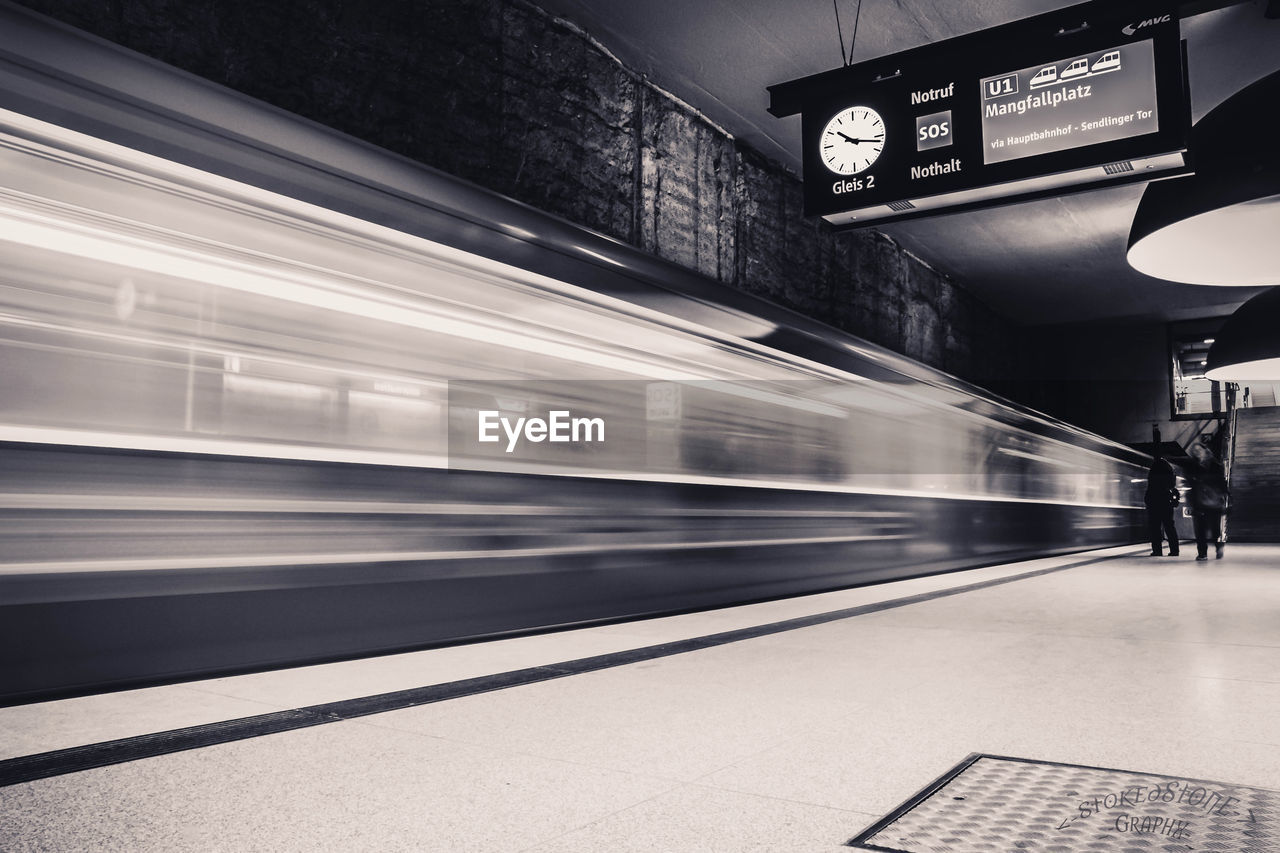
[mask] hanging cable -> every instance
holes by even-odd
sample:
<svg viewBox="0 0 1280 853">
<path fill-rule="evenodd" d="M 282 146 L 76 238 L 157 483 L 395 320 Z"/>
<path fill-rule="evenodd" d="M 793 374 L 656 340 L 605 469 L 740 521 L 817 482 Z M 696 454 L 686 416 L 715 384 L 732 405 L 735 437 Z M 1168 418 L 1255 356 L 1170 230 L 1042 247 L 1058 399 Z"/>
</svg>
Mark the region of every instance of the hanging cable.
<svg viewBox="0 0 1280 853">
<path fill-rule="evenodd" d="M 842 62 L 846 67 L 852 64 L 853 54 L 856 41 L 856 36 L 860 14 L 862 0 L 858 0 L 855 15 L 855 23 L 847 54 L 846 54 L 843 37 L 838 5 L 838 0 L 833 0 L 833 8 L 835 12 Z"/>
<path fill-rule="evenodd" d="M 852 64 L 855 43 L 860 15 L 862 0 L 858 0 L 855 15 L 855 24 L 850 43 L 849 56 L 847 64 Z"/>
<path fill-rule="evenodd" d="M 845 50 L 838 7 L 838 0 L 833 0 L 833 8 L 835 12 L 841 55 L 842 65 L 847 66 L 850 64 Z"/>
</svg>

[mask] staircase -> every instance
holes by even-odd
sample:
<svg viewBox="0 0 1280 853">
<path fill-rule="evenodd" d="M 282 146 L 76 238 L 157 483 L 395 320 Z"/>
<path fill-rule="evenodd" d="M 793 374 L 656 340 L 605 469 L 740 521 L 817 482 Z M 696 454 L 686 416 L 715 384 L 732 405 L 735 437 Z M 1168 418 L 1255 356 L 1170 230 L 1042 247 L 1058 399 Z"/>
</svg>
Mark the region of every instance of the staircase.
<svg viewBox="0 0 1280 853">
<path fill-rule="evenodd" d="M 1236 430 L 1230 477 L 1231 512 L 1228 518 L 1228 534 L 1231 541 L 1264 542 L 1280 542 L 1280 406 L 1240 409 L 1236 411 Z"/>
</svg>

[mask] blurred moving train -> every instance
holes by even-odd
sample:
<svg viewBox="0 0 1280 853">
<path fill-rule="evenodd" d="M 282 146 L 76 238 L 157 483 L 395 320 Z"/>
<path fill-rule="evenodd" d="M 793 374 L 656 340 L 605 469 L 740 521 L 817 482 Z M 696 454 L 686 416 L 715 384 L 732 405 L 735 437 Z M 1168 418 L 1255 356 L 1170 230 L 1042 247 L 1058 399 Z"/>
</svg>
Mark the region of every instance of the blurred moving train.
<svg viewBox="0 0 1280 853">
<path fill-rule="evenodd" d="M 0 7 L 0 565 L 0 702 L 11 702 L 764 599 L 1141 539 L 1142 457 L 1118 445 L 996 399 L 954 378 L 531 209 L 12 8 Z M 603 416 L 610 435 L 600 446 L 539 444 L 511 457 L 468 441 L 468 419 L 479 409 L 523 411 L 554 396 Z"/>
</svg>

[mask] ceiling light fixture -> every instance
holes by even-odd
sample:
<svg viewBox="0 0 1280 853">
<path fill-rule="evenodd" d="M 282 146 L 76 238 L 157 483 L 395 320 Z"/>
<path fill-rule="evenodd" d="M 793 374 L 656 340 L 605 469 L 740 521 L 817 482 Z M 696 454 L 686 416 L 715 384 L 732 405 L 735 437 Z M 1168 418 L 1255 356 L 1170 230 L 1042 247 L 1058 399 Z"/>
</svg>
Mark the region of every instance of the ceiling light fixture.
<svg viewBox="0 0 1280 853">
<path fill-rule="evenodd" d="M 1245 302 L 1226 322 L 1217 334 L 1216 341 L 1208 353 L 1206 376 L 1211 380 L 1241 382 L 1267 380 L 1280 380 L 1280 286 L 1266 291 Z"/>
<path fill-rule="evenodd" d="M 1214 285 L 1262 286 L 1280 283 L 1280 165 L 1275 136 L 1265 130 L 1280 100 L 1280 71 L 1251 84 L 1210 111 L 1193 127 L 1190 151 L 1196 171 L 1194 175 L 1149 183 L 1136 210 L 1129 237 L 1127 259 L 1137 271 L 1170 281 Z"/>
</svg>

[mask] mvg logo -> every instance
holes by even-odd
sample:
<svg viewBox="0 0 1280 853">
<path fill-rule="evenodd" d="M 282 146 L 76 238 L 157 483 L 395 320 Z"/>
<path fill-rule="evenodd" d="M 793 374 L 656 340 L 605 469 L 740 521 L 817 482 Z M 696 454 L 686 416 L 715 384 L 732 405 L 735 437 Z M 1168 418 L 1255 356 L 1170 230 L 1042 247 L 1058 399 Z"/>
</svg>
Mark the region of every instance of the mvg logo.
<svg viewBox="0 0 1280 853">
<path fill-rule="evenodd" d="M 1171 15 L 1166 14 L 1160 17 L 1145 19 L 1136 24 L 1130 24 L 1123 27 L 1122 32 L 1130 36 L 1134 35 L 1137 30 L 1163 23 L 1168 23 L 1171 19 Z"/>
</svg>

